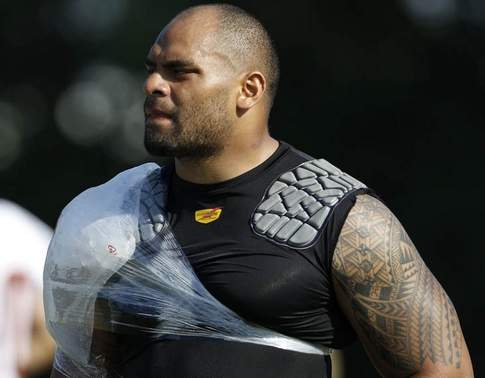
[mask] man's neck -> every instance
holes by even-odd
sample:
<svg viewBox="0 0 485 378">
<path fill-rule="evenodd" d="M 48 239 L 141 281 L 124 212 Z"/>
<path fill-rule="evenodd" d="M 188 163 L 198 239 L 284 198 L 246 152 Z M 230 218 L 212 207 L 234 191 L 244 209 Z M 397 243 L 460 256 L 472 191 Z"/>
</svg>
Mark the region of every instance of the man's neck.
<svg viewBox="0 0 485 378">
<path fill-rule="evenodd" d="M 175 166 L 176 174 L 185 181 L 201 184 L 211 184 L 226 181 L 242 174 L 254 168 L 266 160 L 275 152 L 279 145 L 278 141 L 268 135 L 255 142 L 239 142 L 227 145 L 221 153 L 216 156 L 204 159 L 175 159 Z"/>
</svg>

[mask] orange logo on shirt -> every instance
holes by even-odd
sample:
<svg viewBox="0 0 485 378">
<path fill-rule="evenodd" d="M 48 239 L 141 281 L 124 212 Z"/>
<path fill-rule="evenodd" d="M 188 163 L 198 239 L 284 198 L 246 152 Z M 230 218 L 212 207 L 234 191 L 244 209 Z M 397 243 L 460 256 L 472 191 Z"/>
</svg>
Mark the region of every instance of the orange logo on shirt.
<svg viewBox="0 0 485 378">
<path fill-rule="evenodd" d="M 222 212 L 222 208 L 220 207 L 218 208 L 207 209 L 197 210 L 195 213 L 195 221 L 201 223 L 206 224 L 218 220 Z"/>
</svg>

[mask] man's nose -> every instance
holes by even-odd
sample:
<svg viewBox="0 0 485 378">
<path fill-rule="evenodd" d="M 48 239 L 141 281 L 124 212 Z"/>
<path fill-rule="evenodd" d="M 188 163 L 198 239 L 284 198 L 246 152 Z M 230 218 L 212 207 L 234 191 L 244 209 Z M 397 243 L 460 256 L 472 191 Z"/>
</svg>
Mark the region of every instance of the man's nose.
<svg viewBox="0 0 485 378">
<path fill-rule="evenodd" d="M 146 79 L 144 85 L 144 90 L 146 95 L 148 96 L 152 95 L 169 96 L 170 92 L 170 88 L 168 84 L 159 73 L 155 72 L 150 74 Z"/>
</svg>

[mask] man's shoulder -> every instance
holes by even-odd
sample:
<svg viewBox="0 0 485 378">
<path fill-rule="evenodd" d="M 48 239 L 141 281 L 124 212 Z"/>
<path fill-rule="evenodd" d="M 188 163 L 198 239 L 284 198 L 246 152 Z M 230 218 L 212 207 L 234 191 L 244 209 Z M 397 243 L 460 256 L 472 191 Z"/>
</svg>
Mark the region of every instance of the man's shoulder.
<svg viewBox="0 0 485 378">
<path fill-rule="evenodd" d="M 117 271 L 133 254 L 140 239 L 145 237 L 146 233 L 143 227 L 147 225 L 153 226 L 153 222 L 149 215 L 158 211 L 158 198 L 152 199 L 150 203 L 146 198 L 156 197 L 151 195 L 155 191 L 159 191 L 160 186 L 153 183 L 160 180 L 161 169 L 157 164 L 150 163 L 138 166 L 122 172 L 103 184 L 86 190 L 74 198 L 64 209 L 59 217 L 53 237 L 49 247 L 48 255 L 45 265 L 45 272 L 49 272 L 46 277 L 55 277 L 54 282 L 58 280 L 58 270 L 65 273 L 80 268 L 79 274 L 88 274 L 96 282 L 102 282 L 107 279 L 111 272 Z"/>
<path fill-rule="evenodd" d="M 91 231 L 104 229 L 103 234 L 109 234 L 108 230 L 113 233 L 123 232 L 121 225 L 136 230 L 140 214 L 145 210 L 140 200 L 146 197 L 145 193 L 151 193 L 155 190 L 159 190 L 160 185 L 155 184 L 160 181 L 160 175 L 163 168 L 154 163 L 146 163 L 121 172 L 103 184 L 86 189 L 69 202 L 62 211 L 56 226 L 55 237 L 68 240 L 69 244 L 73 240 L 83 240 L 82 236 L 91 237 Z"/>
</svg>

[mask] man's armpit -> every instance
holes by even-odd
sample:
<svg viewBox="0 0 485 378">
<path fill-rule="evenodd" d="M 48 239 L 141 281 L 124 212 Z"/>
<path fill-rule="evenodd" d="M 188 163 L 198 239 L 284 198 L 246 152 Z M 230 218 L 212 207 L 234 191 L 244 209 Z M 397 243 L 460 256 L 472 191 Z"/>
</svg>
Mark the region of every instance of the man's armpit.
<svg viewBox="0 0 485 378">
<path fill-rule="evenodd" d="M 355 327 L 367 351 L 381 373 L 405 375 L 415 373 L 427 360 L 447 366 L 460 367 L 463 341 L 458 318 L 452 303 L 440 285 L 422 261 L 412 242 L 395 216 L 379 200 L 367 195 L 358 197 L 356 204 L 351 211 L 341 232 L 333 258 L 333 267 L 336 290 L 343 308 Z"/>
</svg>

